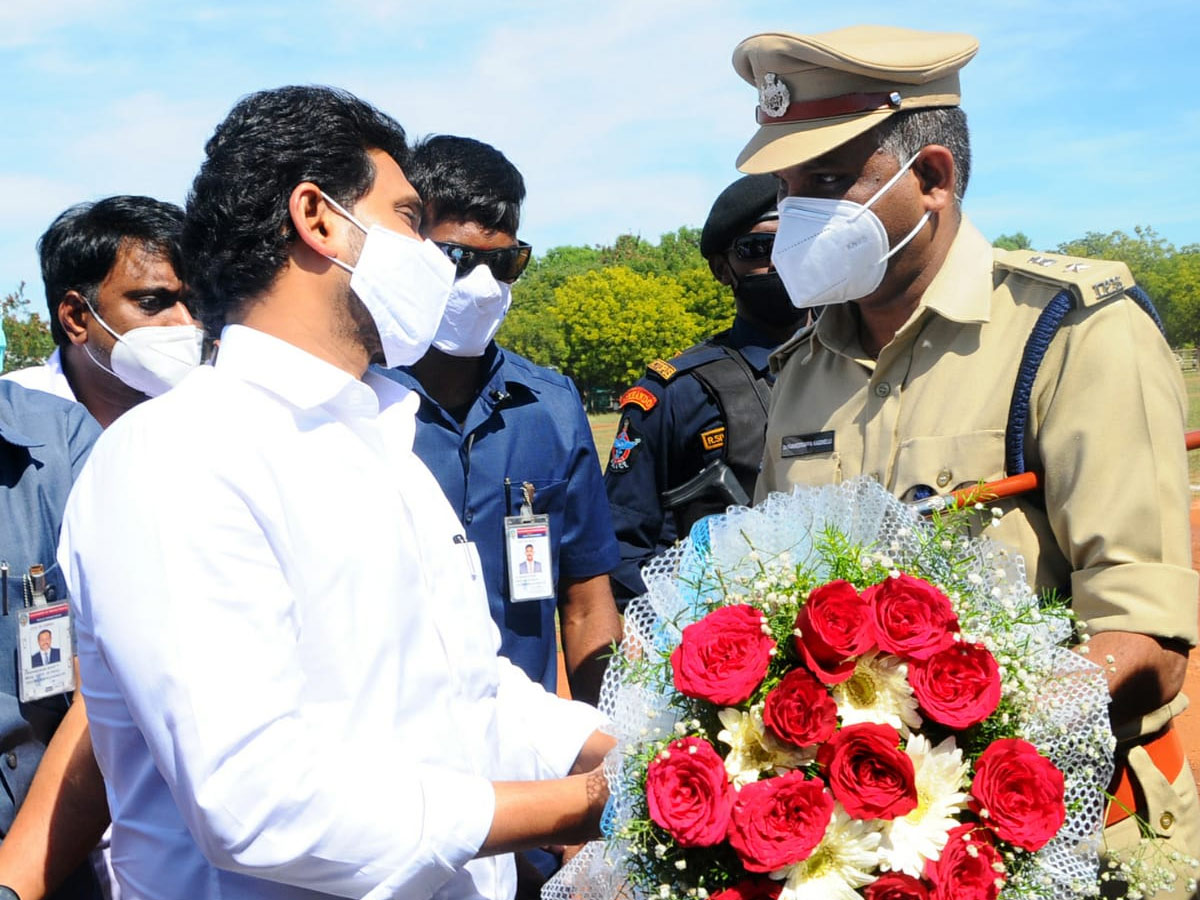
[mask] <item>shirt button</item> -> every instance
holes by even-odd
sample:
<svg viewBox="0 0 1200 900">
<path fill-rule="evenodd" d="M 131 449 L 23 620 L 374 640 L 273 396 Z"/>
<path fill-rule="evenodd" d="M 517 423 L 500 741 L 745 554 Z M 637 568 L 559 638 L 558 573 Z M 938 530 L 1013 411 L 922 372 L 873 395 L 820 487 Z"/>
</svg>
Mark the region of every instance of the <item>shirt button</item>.
<svg viewBox="0 0 1200 900">
<path fill-rule="evenodd" d="M 886 397 L 890 394 L 891 388 L 887 382 L 880 382 L 875 386 L 874 391 L 877 396 L 882 398 Z"/>
<path fill-rule="evenodd" d="M 1169 831 L 1173 826 L 1175 819 L 1174 815 L 1169 811 L 1161 814 L 1159 821 L 1160 829 L 1164 832 Z"/>
<path fill-rule="evenodd" d="M 18 757 L 16 751 L 12 751 L 6 754 L 5 759 L 6 765 L 11 769 L 16 769 L 18 765 Z"/>
<path fill-rule="evenodd" d="M 938 486 L 943 488 L 947 486 L 952 479 L 952 472 L 948 469 L 943 469 L 938 474 L 936 478 L 936 482 Z"/>
<path fill-rule="evenodd" d="M 473 520 L 473 511 L 467 511 L 464 516 L 464 524 L 470 524 Z"/>
</svg>

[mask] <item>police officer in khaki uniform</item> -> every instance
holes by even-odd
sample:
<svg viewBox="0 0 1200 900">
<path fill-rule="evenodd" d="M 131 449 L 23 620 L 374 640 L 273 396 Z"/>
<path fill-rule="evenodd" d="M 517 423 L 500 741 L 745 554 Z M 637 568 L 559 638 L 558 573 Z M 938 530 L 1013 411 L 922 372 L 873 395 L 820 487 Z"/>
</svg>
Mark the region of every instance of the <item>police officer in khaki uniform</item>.
<svg viewBox="0 0 1200 900">
<path fill-rule="evenodd" d="M 1197 641 L 1197 577 L 1190 565 L 1188 477 L 1183 438 L 1186 404 L 1181 373 L 1124 264 L 1030 252 L 994 250 L 959 209 L 971 165 L 966 119 L 959 107 L 958 71 L 978 50 L 971 36 L 856 26 L 818 35 L 762 34 L 743 41 L 734 52 L 734 69 L 759 90 L 758 130 L 737 161 L 743 172 L 775 172 L 782 186 L 774 261 L 795 305 L 829 304 L 819 320 L 779 349 L 758 498 L 796 484 L 823 484 L 867 474 L 906 500 L 941 494 L 1027 468 L 1039 477 L 1040 491 L 1002 501 L 993 537 L 1023 554 L 1032 585 L 1066 594 L 1091 633 L 1090 655 L 1105 667 L 1112 697 L 1110 714 L 1118 739 L 1118 778 L 1111 789 L 1161 839 L 1158 848 L 1200 857 L 1196 789 L 1171 719 L 1187 706 L 1181 693 L 1188 649 Z M 1105 840 L 1111 850 L 1137 844 L 1139 823 L 1115 802 L 1108 812 Z M 1196 871 L 1183 866 L 1175 897 Z"/>
<path fill-rule="evenodd" d="M 686 535 L 698 519 L 750 501 L 762 456 L 769 392 L 774 377 L 769 368 L 769 353 L 790 337 L 807 314 L 793 306 L 770 260 L 776 225 L 777 179 L 767 174 L 742 177 L 719 194 L 702 229 L 699 248 L 715 278 L 733 289 L 737 314 L 731 326 L 669 360 L 652 360 L 646 375 L 620 397 L 622 413 L 606 470 L 605 483 L 622 562 L 611 574 L 614 596 L 621 605 L 646 590 L 639 571 L 646 561 Z"/>
</svg>

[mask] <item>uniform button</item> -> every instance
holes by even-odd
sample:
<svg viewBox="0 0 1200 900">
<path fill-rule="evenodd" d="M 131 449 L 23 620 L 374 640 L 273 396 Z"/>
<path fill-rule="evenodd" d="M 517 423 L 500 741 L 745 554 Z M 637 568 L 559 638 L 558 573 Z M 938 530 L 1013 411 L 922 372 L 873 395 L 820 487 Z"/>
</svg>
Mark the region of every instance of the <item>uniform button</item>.
<svg viewBox="0 0 1200 900">
<path fill-rule="evenodd" d="M 11 769 L 16 769 L 18 765 L 18 759 L 17 754 L 14 750 L 5 755 L 5 761 L 7 766 Z"/>
<path fill-rule="evenodd" d="M 464 516 L 464 524 L 470 524 L 473 520 L 473 511 L 467 511 Z"/>
<path fill-rule="evenodd" d="M 943 469 L 938 474 L 936 480 L 938 487 L 944 488 L 949 484 L 952 479 L 952 472 L 948 469 Z"/>
<path fill-rule="evenodd" d="M 1161 814 L 1159 821 L 1160 830 L 1164 832 L 1169 831 L 1173 826 L 1175 819 L 1174 815 L 1169 811 Z"/>
<path fill-rule="evenodd" d="M 891 388 L 887 382 L 881 382 L 876 385 L 874 390 L 876 395 L 881 398 L 886 397 L 890 394 Z"/>
</svg>

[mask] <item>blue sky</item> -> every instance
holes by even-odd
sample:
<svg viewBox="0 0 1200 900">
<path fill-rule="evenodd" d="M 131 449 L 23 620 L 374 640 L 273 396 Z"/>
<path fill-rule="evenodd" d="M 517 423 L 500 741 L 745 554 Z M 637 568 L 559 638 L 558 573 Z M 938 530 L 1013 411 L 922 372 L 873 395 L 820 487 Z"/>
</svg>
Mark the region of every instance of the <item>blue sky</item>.
<svg viewBox="0 0 1200 900">
<path fill-rule="evenodd" d="M 1176 245 L 1200 242 L 1200 113 L 1194 52 L 1200 33 L 1200 10 L 1192 0 L 925 2 L 631 2 L 405 2 L 401 0 L 293 0 L 287 3 L 138 0 L 5 0 L 0 5 L 0 59 L 4 74 L 0 144 L 0 292 L 26 280 L 28 293 L 40 307 L 41 290 L 33 244 L 52 217 L 72 202 L 118 193 L 145 193 L 182 203 L 213 127 L 242 93 L 287 83 L 326 83 L 345 87 L 393 114 L 412 135 L 441 132 L 469 135 L 495 144 L 523 170 L 529 189 L 522 234 L 538 251 L 554 245 L 608 242 L 624 231 L 652 239 L 683 224 L 700 225 L 716 193 L 737 176 L 732 161 L 753 130 L 754 90 L 734 75 L 729 59 L 738 40 L 764 30 L 808 32 L 867 22 L 969 32 L 981 39 L 981 52 L 963 72 L 964 106 L 970 116 L 975 162 L 965 208 L 987 236 L 1022 230 L 1043 250 L 1084 233 L 1151 225 Z"/>
</svg>

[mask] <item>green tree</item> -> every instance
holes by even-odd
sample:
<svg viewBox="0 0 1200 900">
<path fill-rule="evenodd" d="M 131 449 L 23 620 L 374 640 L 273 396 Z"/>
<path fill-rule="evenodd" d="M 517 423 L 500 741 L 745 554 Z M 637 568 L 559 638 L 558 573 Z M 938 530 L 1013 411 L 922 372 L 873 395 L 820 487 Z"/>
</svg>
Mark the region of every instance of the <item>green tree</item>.
<svg viewBox="0 0 1200 900">
<path fill-rule="evenodd" d="M 7 349 L 4 361 L 5 372 L 42 364 L 53 351 L 55 346 L 51 336 L 48 322 L 37 313 L 29 311 L 29 301 L 25 296 L 25 283 L 21 282 L 15 291 L 8 292 L 0 302 L 0 313 L 7 338 Z"/>
<path fill-rule="evenodd" d="M 672 278 L 655 275 L 642 275 L 625 266 L 611 266 L 571 277 L 555 290 L 554 315 L 562 323 L 565 352 L 562 369 L 586 392 L 595 389 L 619 390 L 640 377 L 647 362 L 654 358 L 671 356 L 694 343 L 700 335 L 698 318 L 686 308 L 684 289 Z"/>
<path fill-rule="evenodd" d="M 1013 234 L 1003 234 L 997 237 L 993 243 L 995 247 L 1005 250 L 1011 250 L 1032 249 L 1032 245 L 1030 239 L 1023 232 L 1019 231 Z"/>
<path fill-rule="evenodd" d="M 700 266 L 681 271 L 673 277 L 683 290 L 685 307 L 697 318 L 697 324 L 700 335 L 704 337 L 730 327 L 735 313 L 735 305 L 732 290 L 715 279 L 706 263 Z"/>
</svg>

